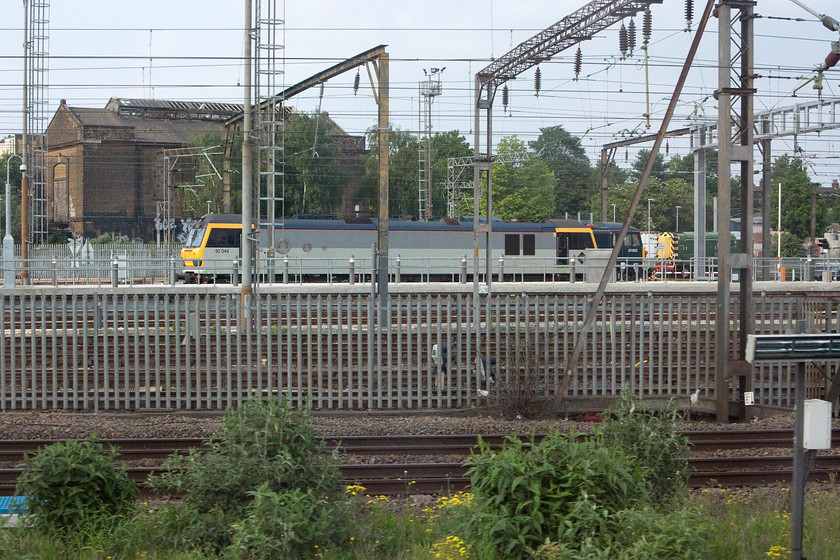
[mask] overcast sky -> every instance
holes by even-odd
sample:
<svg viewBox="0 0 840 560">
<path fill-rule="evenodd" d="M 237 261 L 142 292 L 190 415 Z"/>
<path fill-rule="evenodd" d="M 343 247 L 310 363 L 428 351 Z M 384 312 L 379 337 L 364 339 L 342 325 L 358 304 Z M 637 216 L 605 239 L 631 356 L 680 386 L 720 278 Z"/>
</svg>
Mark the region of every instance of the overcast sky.
<svg viewBox="0 0 840 560">
<path fill-rule="evenodd" d="M 433 104 L 433 130 L 458 130 L 471 141 L 474 74 L 513 47 L 583 6 L 585 1 L 493 0 L 412 2 L 376 0 L 345 2 L 322 0 L 290 1 L 285 2 L 285 74 L 279 84 L 289 86 L 335 63 L 384 43 L 391 58 L 391 116 L 393 125 L 414 132 L 418 127 L 418 82 L 424 79 L 423 69 L 446 67 L 442 75 L 443 92 Z M 51 114 L 62 98 L 71 106 L 101 107 L 112 97 L 242 102 L 242 71 L 244 2 L 235 0 L 120 0 L 52 0 L 50 10 L 48 100 Z M 536 139 L 540 128 L 559 124 L 582 139 L 591 160 L 596 160 L 602 144 L 621 138 L 621 132 L 656 132 L 693 36 L 685 31 L 684 1 L 667 0 L 653 7 L 653 35 L 650 47 L 650 79 L 651 129 L 645 128 L 645 86 L 641 44 L 641 17 L 637 18 L 637 47 L 632 58 L 620 60 L 617 25 L 582 46 L 584 64 L 579 80 L 573 80 L 574 48 L 541 65 L 542 91 L 535 97 L 533 68 L 511 83 L 510 106 L 505 112 L 499 95 L 494 106 L 494 137 L 517 135 L 525 141 Z M 831 41 L 840 39 L 790 0 L 759 0 L 756 12 L 773 18 L 805 18 L 804 23 L 764 17 L 756 21 L 757 111 L 817 99 L 809 83 L 793 99 L 790 94 L 829 52 Z M 363 68 L 360 90 L 353 94 L 354 71 L 330 80 L 321 99 L 317 88 L 299 95 L 292 102 L 300 111 L 314 111 L 319 106 L 350 134 L 361 134 L 376 123 L 376 106 Z M 4 0 L 3 40 L 0 45 L 0 136 L 21 131 L 22 40 L 23 6 L 21 0 Z M 687 126 L 692 115 L 716 119 L 716 102 L 710 97 L 716 86 L 717 20 L 711 22 L 671 127 Z M 800 138 L 813 180 L 828 183 L 840 174 L 840 132 Z M 840 97 L 840 66 L 825 75 L 823 97 Z M 805 3 L 817 11 L 840 19 L 840 7 L 835 0 L 810 0 Z M 793 151 L 793 138 L 774 141 L 774 154 Z M 685 140 L 669 141 L 669 153 L 689 153 Z M 703 3 L 696 0 L 694 20 L 699 19 Z M 626 156 L 632 161 L 636 152 L 632 147 Z M 617 162 L 625 165 L 623 152 Z"/>
</svg>

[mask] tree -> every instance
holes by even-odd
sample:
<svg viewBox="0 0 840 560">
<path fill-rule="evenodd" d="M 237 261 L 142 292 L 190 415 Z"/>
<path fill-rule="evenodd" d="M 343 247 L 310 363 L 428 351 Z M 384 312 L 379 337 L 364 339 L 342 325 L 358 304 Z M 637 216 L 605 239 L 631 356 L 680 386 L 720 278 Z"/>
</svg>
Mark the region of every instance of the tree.
<svg viewBox="0 0 840 560">
<path fill-rule="evenodd" d="M 693 224 L 693 188 L 691 184 L 682 179 L 673 179 L 663 182 L 656 178 L 649 178 L 642 199 L 631 224 L 641 230 L 646 231 L 648 227 L 648 216 L 647 199 L 652 199 L 650 206 L 650 222 L 652 231 L 673 231 L 676 227 L 676 206 L 680 206 L 680 229 L 684 231 L 690 229 L 683 225 Z M 615 203 L 617 216 L 621 222 L 629 211 L 630 205 L 636 189 L 636 185 L 632 183 L 625 183 L 610 189 L 608 193 L 608 209 Z M 600 195 L 593 195 L 591 203 L 592 208 L 600 208 Z"/>
<path fill-rule="evenodd" d="M 771 249 L 768 256 L 773 257 L 777 255 L 784 257 L 800 258 L 806 256 L 806 249 L 802 238 L 785 231 L 782 231 L 781 254 L 778 253 L 778 235 L 774 235 L 771 242 Z"/>
<path fill-rule="evenodd" d="M 629 181 L 637 183 L 644 170 L 651 151 L 648 149 L 641 149 L 638 153 L 636 159 L 633 163 L 629 172 Z M 656 155 L 650 177 L 655 177 L 662 181 L 666 181 L 672 176 L 668 168 L 665 164 L 664 155 L 660 152 Z"/>
<path fill-rule="evenodd" d="M 590 176 L 590 184 L 597 185 L 589 199 L 589 206 L 588 210 L 600 220 L 601 204 L 600 195 L 601 181 L 601 169 L 602 165 L 600 161 L 591 171 Z M 608 165 L 606 172 L 607 192 L 617 188 L 621 189 L 626 183 L 628 173 L 611 161 Z M 605 220 L 610 221 L 613 219 L 612 208 L 608 203 L 608 215 Z M 618 206 L 616 209 L 616 220 L 623 221 L 624 213 L 618 213 Z M 565 213 L 560 215 L 564 217 Z M 608 193 L 608 201 L 610 197 Z"/>
<path fill-rule="evenodd" d="M 432 182 L 433 213 L 438 216 L 446 215 L 447 196 L 445 182 L 447 178 L 449 158 L 467 157 L 473 155 L 473 150 L 465 138 L 458 130 L 433 134 L 432 140 L 433 166 Z"/>
<path fill-rule="evenodd" d="M 551 217 L 555 210 L 554 177 L 547 164 L 538 158 L 523 163 L 494 165 L 492 173 L 493 183 L 494 216 L 507 220 L 515 220 L 531 222 L 541 222 Z M 500 140 L 497 152 L 501 154 L 522 152 L 526 150 L 524 142 L 514 137 L 505 137 Z"/>
<path fill-rule="evenodd" d="M 706 150 L 706 167 L 705 171 L 706 181 L 706 230 L 711 231 L 714 227 L 714 200 L 718 193 L 718 155 L 716 150 Z M 693 187 L 695 179 L 694 165 L 695 161 L 695 155 L 690 153 L 684 156 L 676 155 L 672 156 L 667 165 L 670 173 L 674 177 L 683 179 Z M 731 189 L 732 199 L 731 206 L 733 213 L 737 215 L 740 208 L 740 181 L 733 181 Z M 682 226 L 682 210 L 681 212 L 681 229 L 685 231 L 690 228 Z M 693 221 L 685 225 L 693 225 Z M 693 199 L 690 205 L 693 209 Z"/>
<path fill-rule="evenodd" d="M 568 132 L 560 125 L 540 129 L 541 133 L 538 139 L 529 143 L 529 147 L 537 153 L 539 158 L 544 161 L 554 176 L 554 192 L 556 205 L 553 212 L 553 216 L 560 216 L 566 213 L 573 214 L 585 209 L 586 202 L 593 192 L 593 184 L 590 163 L 579 139 Z"/>
<path fill-rule="evenodd" d="M 341 153 L 336 144 L 335 125 L 326 112 L 307 114 L 296 114 L 284 123 L 285 181 L 285 215 L 292 215 L 298 213 L 328 213 L 340 207 L 342 186 L 347 182 L 347 173 L 343 171 L 340 164 Z"/>
<path fill-rule="evenodd" d="M 793 158 L 788 155 L 782 155 L 776 159 L 771 172 L 771 184 L 776 188 L 771 188 L 771 192 L 778 193 L 778 187 L 781 182 L 782 198 L 782 229 L 799 238 L 810 238 L 810 216 L 812 185 L 801 159 Z M 822 199 L 818 198 L 816 202 L 816 233 L 824 232 L 828 224 L 828 216 L 825 203 Z M 771 195 L 771 206 L 772 216 L 778 216 L 778 195 Z"/>
<path fill-rule="evenodd" d="M 170 175 L 169 181 L 173 183 L 176 190 L 176 196 L 180 199 L 183 216 L 198 217 L 207 213 L 209 200 L 210 212 L 221 212 L 223 208 L 223 189 L 221 175 L 223 168 L 223 135 L 218 132 L 208 132 L 194 138 L 190 146 L 196 148 L 210 148 L 205 155 L 171 157 L 167 171 Z"/>
<path fill-rule="evenodd" d="M 407 131 L 395 127 L 389 134 L 389 212 L 391 216 L 416 216 L 418 209 L 418 138 Z M 360 195 L 361 206 L 369 212 L 377 214 L 379 196 L 378 191 L 379 176 L 378 135 L 375 128 L 370 128 L 367 133 L 369 150 L 364 162 L 364 173 Z"/>
</svg>

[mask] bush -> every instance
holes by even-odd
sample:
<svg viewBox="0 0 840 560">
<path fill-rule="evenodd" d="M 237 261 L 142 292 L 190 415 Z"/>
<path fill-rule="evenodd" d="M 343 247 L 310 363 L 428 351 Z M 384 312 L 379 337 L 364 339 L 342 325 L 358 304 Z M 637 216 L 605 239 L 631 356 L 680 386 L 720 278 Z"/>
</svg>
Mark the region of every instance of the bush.
<svg viewBox="0 0 840 560">
<path fill-rule="evenodd" d="M 306 411 L 292 408 L 288 403 L 278 404 L 265 399 L 249 401 L 225 415 L 222 427 L 212 441 L 186 455 L 170 457 L 166 462 L 167 471 L 150 479 L 149 485 L 158 492 L 182 494 L 185 503 L 194 513 L 193 522 L 188 532 L 197 541 L 209 544 L 219 550 L 230 544 L 233 524 L 239 525 L 253 512 L 253 507 L 263 508 L 297 499 L 298 492 L 309 495 L 317 504 L 328 505 L 341 495 L 341 477 L 334 454 L 327 453 L 323 442 L 315 438 L 310 417 Z M 256 495 L 260 497 L 259 503 L 253 504 Z"/>
<path fill-rule="evenodd" d="M 247 516 L 233 528 L 232 544 L 225 551 L 225 558 L 262 560 L 268 558 L 287 559 L 301 559 L 314 557 L 331 543 L 349 543 L 351 538 L 350 529 L 353 523 L 348 502 L 326 501 L 312 494 L 296 489 L 280 492 L 272 492 L 265 483 L 252 493 L 254 499 L 247 507 Z"/>
<path fill-rule="evenodd" d="M 37 529 L 50 533 L 59 533 L 90 524 L 102 525 L 118 519 L 132 511 L 137 491 L 135 483 L 129 479 L 123 466 L 116 461 L 116 451 L 111 447 L 105 449 L 101 443 L 94 439 L 82 441 L 68 441 L 56 443 L 46 447 L 26 459 L 22 465 L 23 471 L 17 482 L 17 494 L 27 497 L 26 520 Z"/>
<path fill-rule="evenodd" d="M 667 504 L 684 493 L 689 473 L 688 467 L 689 447 L 688 437 L 678 433 L 678 424 L 680 417 L 678 411 L 670 408 L 655 413 L 638 407 L 631 398 L 623 395 L 595 432 L 606 445 L 619 449 L 625 454 L 636 459 L 646 471 L 645 479 L 648 490 L 654 501 L 661 504 Z"/>
<path fill-rule="evenodd" d="M 574 543 L 587 534 L 602 534 L 608 527 L 607 521 L 612 514 L 644 503 L 647 498 L 643 470 L 629 461 L 620 450 L 603 447 L 593 440 L 578 442 L 575 433 L 565 435 L 556 432 L 545 437 L 540 443 L 524 442 L 514 437 L 508 438 L 500 451 L 494 452 L 482 440 L 478 451 L 468 461 L 471 478 L 473 516 L 466 529 L 487 546 L 496 550 L 501 558 L 521 558 L 548 539 Z"/>
<path fill-rule="evenodd" d="M 595 531 L 579 532 L 580 541 L 547 541 L 530 553 L 534 560 L 565 560 L 571 558 L 578 560 L 660 560 L 664 559 L 699 560 L 715 557 L 709 554 L 709 548 L 706 542 L 709 525 L 701 515 L 693 511 L 684 510 L 666 514 L 649 507 L 612 513 L 602 520 L 608 531 L 599 534 Z M 571 518 L 570 525 L 584 525 L 587 520 Z"/>
</svg>

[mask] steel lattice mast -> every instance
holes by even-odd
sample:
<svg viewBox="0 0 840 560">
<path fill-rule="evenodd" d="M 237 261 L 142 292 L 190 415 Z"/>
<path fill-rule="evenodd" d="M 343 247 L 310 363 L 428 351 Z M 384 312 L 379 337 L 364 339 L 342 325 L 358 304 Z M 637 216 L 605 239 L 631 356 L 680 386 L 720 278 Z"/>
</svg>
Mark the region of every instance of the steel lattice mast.
<svg viewBox="0 0 840 560">
<path fill-rule="evenodd" d="M 29 145 L 28 172 L 30 179 L 30 205 L 29 241 L 34 244 L 46 243 L 48 232 L 45 153 L 46 149 L 45 132 L 49 117 L 48 112 L 48 69 L 47 65 L 49 30 L 49 0 L 30 0 L 28 35 L 26 41 L 28 64 L 28 94 L 29 106 L 27 114 L 29 135 Z"/>
<path fill-rule="evenodd" d="M 273 262 L 272 258 L 276 242 L 276 228 L 284 225 L 285 204 L 284 173 L 285 167 L 283 122 L 286 113 L 285 100 L 276 96 L 275 92 L 283 85 L 284 69 L 284 46 L 285 22 L 283 18 L 284 2 L 280 2 L 279 9 L 277 0 L 255 0 L 255 16 L 254 37 L 256 60 L 255 76 L 256 108 L 255 134 L 257 138 L 258 170 L 256 177 L 258 194 L 256 223 L 267 230 L 266 247 L 260 247 L 268 252 L 268 277 L 272 278 Z"/>
</svg>

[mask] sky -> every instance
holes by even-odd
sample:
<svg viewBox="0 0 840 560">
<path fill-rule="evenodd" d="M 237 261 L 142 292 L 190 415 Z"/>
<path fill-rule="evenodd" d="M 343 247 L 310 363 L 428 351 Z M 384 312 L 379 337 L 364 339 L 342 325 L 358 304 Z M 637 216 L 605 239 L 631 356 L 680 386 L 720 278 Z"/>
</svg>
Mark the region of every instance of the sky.
<svg viewBox="0 0 840 560">
<path fill-rule="evenodd" d="M 390 56 L 392 126 L 415 132 L 419 129 L 419 84 L 426 69 L 445 68 L 441 74 L 442 94 L 434 99 L 431 124 L 434 131 L 457 130 L 472 142 L 474 75 L 494 59 L 586 4 L 584 0 L 494 0 L 405 2 L 400 0 L 310 1 L 277 0 L 278 9 L 285 13 L 281 37 L 284 73 L 277 81 L 280 88 L 294 84 L 342 60 L 384 43 Z M 64 98 L 71 107 L 103 107 L 110 97 L 243 102 L 244 2 L 232 0 L 123 0 L 117 3 L 100 0 L 52 0 L 49 10 L 48 116 Z M 704 4 L 695 0 L 692 32 L 685 32 L 684 1 L 667 0 L 652 7 L 653 30 L 649 53 L 649 82 L 646 86 L 641 44 L 641 17 L 636 18 L 637 47 L 632 57 L 620 58 L 617 24 L 582 45 L 583 68 L 577 81 L 573 69 L 574 47 L 541 64 L 541 91 L 535 96 L 533 68 L 509 83 L 511 100 L 506 111 L 498 94 L 494 107 L 493 139 L 514 135 L 527 142 L 538 138 L 540 128 L 561 125 L 580 138 L 592 163 L 598 159 L 602 145 L 633 134 L 656 132 L 669 102 Z M 840 37 L 822 26 L 813 16 L 789 0 L 759 0 L 755 28 L 756 112 L 818 99 L 811 83 L 802 85 Z M 353 92 L 354 70 L 327 82 L 322 98 L 314 87 L 290 101 L 299 111 L 325 110 L 349 134 L 362 134 L 376 123 L 377 108 L 363 67 L 359 91 Z M 0 48 L 0 137 L 21 131 L 23 7 L 21 0 L 5 0 Z M 717 105 L 712 95 L 717 86 L 717 19 L 711 20 L 670 128 L 716 119 Z M 798 138 L 812 180 L 827 185 L 840 176 L 840 130 Z M 840 98 L 840 65 L 825 74 L 823 98 Z M 807 0 L 806 6 L 840 20 L 840 7 L 835 0 Z M 687 138 L 668 140 L 668 156 L 690 154 Z M 794 152 L 794 139 L 790 137 L 773 141 L 773 155 Z M 617 163 L 628 168 L 641 146 L 618 152 Z M 645 121 L 649 95 L 650 125 Z"/>
</svg>

